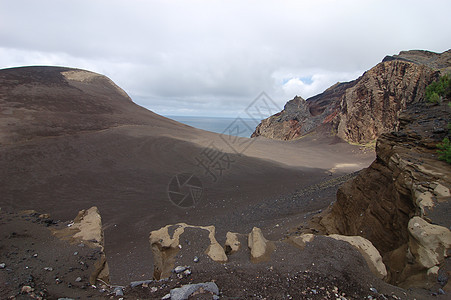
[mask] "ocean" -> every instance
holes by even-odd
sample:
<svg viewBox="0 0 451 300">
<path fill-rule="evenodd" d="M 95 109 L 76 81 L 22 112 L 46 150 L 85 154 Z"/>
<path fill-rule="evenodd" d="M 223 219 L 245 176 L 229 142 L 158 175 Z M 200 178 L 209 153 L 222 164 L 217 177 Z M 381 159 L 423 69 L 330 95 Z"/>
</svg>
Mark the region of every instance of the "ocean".
<svg viewBox="0 0 451 300">
<path fill-rule="evenodd" d="M 218 133 L 231 135 L 235 136 L 246 137 L 250 137 L 258 124 L 255 120 L 248 118 L 234 118 L 212 117 L 204 117 L 182 116 L 166 116 L 166 117 L 187 125 L 197 128 Z"/>
</svg>

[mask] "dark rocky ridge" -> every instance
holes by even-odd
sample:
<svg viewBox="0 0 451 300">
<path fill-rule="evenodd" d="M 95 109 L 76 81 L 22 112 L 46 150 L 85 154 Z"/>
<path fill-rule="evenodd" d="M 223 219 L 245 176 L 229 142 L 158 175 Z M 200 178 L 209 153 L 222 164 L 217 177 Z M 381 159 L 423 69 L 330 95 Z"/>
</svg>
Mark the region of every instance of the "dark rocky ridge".
<svg viewBox="0 0 451 300">
<path fill-rule="evenodd" d="M 320 94 L 305 100 L 297 96 L 286 104 L 283 111 L 264 120 L 258 125 L 252 137 L 262 136 L 268 138 L 282 140 L 291 140 L 299 138 L 309 133 L 318 132 L 322 134 L 335 135 L 349 142 L 365 144 L 373 141 L 383 133 L 395 130 L 398 125 L 398 116 L 400 112 L 412 103 L 423 100 L 425 87 L 439 76 L 439 72 L 448 72 L 451 65 L 451 51 L 449 50 L 441 54 L 425 51 L 415 51 L 403 51 L 398 55 L 386 57 L 383 61 L 354 81 L 336 84 Z"/>
<path fill-rule="evenodd" d="M 400 131 L 384 134 L 378 139 L 376 148 L 377 158 L 370 167 L 364 170 L 354 179 L 347 182 L 338 190 L 337 199 L 330 211 L 320 218 L 320 223 L 327 233 L 338 233 L 348 235 L 358 235 L 369 239 L 382 255 L 389 274 L 387 279 L 390 283 L 406 287 L 420 287 L 431 288 L 440 284 L 442 288 L 451 273 L 450 263 L 447 253 L 451 246 L 451 223 L 449 217 L 451 206 L 451 176 L 449 164 L 437 159 L 436 145 L 445 137 L 451 137 L 446 127 L 450 122 L 450 109 L 447 102 L 441 105 L 433 105 L 422 103 L 414 104 L 400 116 Z M 425 230 L 420 234 L 415 231 L 423 226 Z M 445 290 L 450 290 L 449 283 Z"/>
<path fill-rule="evenodd" d="M 107 77 L 93 72 L 71 68 L 59 67 L 38 66 L 36 67 L 21 67 L 1 70 L 0 75 L 0 135 L 0 145 L 9 144 L 44 137 L 59 136 L 81 132 L 96 131 L 126 125 L 147 125 L 152 122 L 166 126 L 181 127 L 188 127 L 181 124 L 153 113 L 135 104 L 126 93 Z"/>
</svg>

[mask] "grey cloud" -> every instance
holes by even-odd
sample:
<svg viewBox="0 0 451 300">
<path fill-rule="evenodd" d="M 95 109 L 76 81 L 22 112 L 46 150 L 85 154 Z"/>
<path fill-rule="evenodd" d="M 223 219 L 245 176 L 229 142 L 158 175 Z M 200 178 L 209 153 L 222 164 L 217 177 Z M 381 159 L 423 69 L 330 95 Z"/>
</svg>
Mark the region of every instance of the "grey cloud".
<svg viewBox="0 0 451 300">
<path fill-rule="evenodd" d="M 451 31 L 446 18 L 436 18 L 438 11 L 450 11 L 450 1 L 436 1 L 433 5 L 420 1 L 359 1 L 355 0 L 333 1 L 190 1 L 159 0 L 155 1 L 48 1 L 0 0 L 0 67 L 41 64 L 54 64 L 89 69 L 109 76 L 128 92 L 136 102 L 153 110 L 178 113 L 210 115 L 232 114 L 264 90 L 282 104 L 297 94 L 306 98 L 323 90 L 336 81 L 351 80 L 377 63 L 386 55 L 409 49 L 425 49 L 440 52 L 449 49 L 448 41 L 444 37 L 451 36 Z M 302 82 L 301 78 L 312 78 L 313 82 Z"/>
</svg>

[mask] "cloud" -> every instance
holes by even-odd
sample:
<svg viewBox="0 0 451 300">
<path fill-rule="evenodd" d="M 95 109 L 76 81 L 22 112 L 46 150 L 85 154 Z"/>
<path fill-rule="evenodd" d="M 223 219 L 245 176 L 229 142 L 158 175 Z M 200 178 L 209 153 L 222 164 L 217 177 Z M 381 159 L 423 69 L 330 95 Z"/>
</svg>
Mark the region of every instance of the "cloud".
<svg viewBox="0 0 451 300">
<path fill-rule="evenodd" d="M 386 55 L 409 49 L 424 49 L 439 52 L 447 50 L 449 45 L 444 36 L 451 36 L 451 31 L 446 18 L 437 18 L 437 11 L 450 11 L 450 1 L 436 1 L 433 5 L 420 1 L 388 1 L 326 0 L 318 1 L 286 0 L 279 1 L 159 0 L 150 1 L 82 0 L 73 2 L 53 0 L 32 1 L 18 0 L 12 1 L 0 0 L 0 67 L 27 65 L 61 65 L 87 69 L 107 75 L 128 92 L 135 102 L 159 113 L 169 114 L 236 115 L 262 91 L 266 91 L 281 106 L 297 94 L 305 98 L 321 92 L 335 82 L 353 80 L 380 61 Z"/>
</svg>

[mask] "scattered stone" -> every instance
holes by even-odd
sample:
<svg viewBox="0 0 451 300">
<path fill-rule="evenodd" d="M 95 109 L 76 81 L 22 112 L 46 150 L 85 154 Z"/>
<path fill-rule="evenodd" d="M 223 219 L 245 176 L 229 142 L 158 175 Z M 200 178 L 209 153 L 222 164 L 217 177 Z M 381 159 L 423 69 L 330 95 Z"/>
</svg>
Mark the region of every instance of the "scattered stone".
<svg viewBox="0 0 451 300">
<path fill-rule="evenodd" d="M 150 293 L 153 293 L 157 291 L 159 289 L 155 287 L 151 287 L 150 291 L 152 292 Z"/>
<path fill-rule="evenodd" d="M 124 295 L 123 290 L 123 288 L 118 286 L 119 287 L 115 287 L 113 291 L 114 292 L 116 296 L 122 296 Z"/>
<path fill-rule="evenodd" d="M 148 284 L 154 281 L 152 280 L 147 280 L 143 281 L 135 281 L 130 283 L 130 287 L 133 288 L 137 286 L 143 285 L 145 284 L 149 285 Z"/>
<path fill-rule="evenodd" d="M 203 283 L 183 285 L 182 287 L 173 289 L 170 292 L 170 298 L 172 300 L 182 300 L 187 299 L 194 294 L 205 294 L 205 292 L 207 292 L 215 295 L 219 295 L 219 289 L 215 283 L 213 282 L 206 282 L 208 283 Z M 169 298 L 165 298 L 165 299 L 169 299 Z"/>
<path fill-rule="evenodd" d="M 185 276 L 188 276 L 192 273 L 190 269 L 185 270 L 183 273 Z"/>
<path fill-rule="evenodd" d="M 199 259 L 196 255 L 193 260 L 195 263 L 199 262 Z"/>
<path fill-rule="evenodd" d="M 447 132 L 449 131 L 446 129 L 441 127 L 439 128 L 434 128 L 432 132 L 436 134 L 448 133 Z"/>
<path fill-rule="evenodd" d="M 36 258 L 37 256 L 38 258 L 38 254 L 36 253 L 32 256 Z"/>
<path fill-rule="evenodd" d="M 76 252 L 74 252 L 73 256 L 74 254 L 74 256 L 78 255 L 78 254 L 77 250 Z"/>
<path fill-rule="evenodd" d="M 21 293 L 31 293 L 34 289 L 30 286 L 23 286 L 21 289 Z"/>
<path fill-rule="evenodd" d="M 53 271 L 53 268 L 51 267 L 44 267 L 44 270 L 49 271 Z"/>
<path fill-rule="evenodd" d="M 166 294 L 163 298 L 162 296 L 162 300 L 166 300 L 171 299 L 171 294 Z"/>
<path fill-rule="evenodd" d="M 177 274 L 181 273 L 182 272 L 183 272 L 189 268 L 188 266 L 176 266 L 178 267 L 174 268 L 173 272 Z"/>
<path fill-rule="evenodd" d="M 81 282 L 82 278 L 80 277 L 78 277 L 74 280 L 77 282 Z"/>
<path fill-rule="evenodd" d="M 5 263 L 1 263 L 0 265 L 0 269 L 4 269 L 6 266 L 6 264 Z"/>
<path fill-rule="evenodd" d="M 444 290 L 440 288 L 438 291 L 439 294 L 444 295 L 445 293 L 445 291 Z"/>
<path fill-rule="evenodd" d="M 41 219 L 49 219 L 50 218 L 50 214 L 40 214 L 39 217 Z"/>
<path fill-rule="evenodd" d="M 372 287 L 371 286 L 370 291 L 377 294 L 378 292 L 376 288 Z"/>
</svg>

